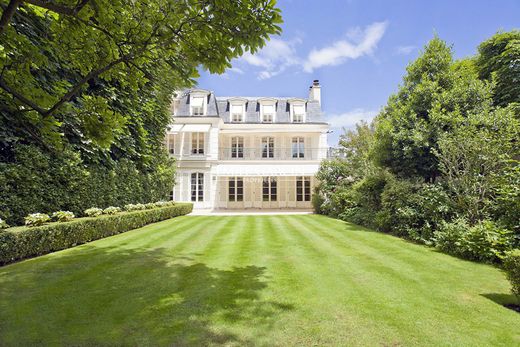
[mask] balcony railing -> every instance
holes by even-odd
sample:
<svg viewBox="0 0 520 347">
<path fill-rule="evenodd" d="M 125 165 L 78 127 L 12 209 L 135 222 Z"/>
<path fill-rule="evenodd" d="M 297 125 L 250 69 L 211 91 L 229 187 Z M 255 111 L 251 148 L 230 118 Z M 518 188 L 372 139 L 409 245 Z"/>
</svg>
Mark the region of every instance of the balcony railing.
<svg viewBox="0 0 520 347">
<path fill-rule="evenodd" d="M 260 148 L 219 148 L 219 159 L 222 160 L 318 160 L 326 157 L 327 149 L 325 148 L 305 148 L 301 150 L 297 150 L 293 148 L 280 148 L 276 147 L 268 150 Z"/>
</svg>

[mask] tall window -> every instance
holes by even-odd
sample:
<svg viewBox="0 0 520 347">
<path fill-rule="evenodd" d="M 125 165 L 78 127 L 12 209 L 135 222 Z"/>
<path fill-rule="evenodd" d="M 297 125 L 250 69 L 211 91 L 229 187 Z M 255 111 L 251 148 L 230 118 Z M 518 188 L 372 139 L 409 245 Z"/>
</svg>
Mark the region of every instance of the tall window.
<svg viewBox="0 0 520 347">
<path fill-rule="evenodd" d="M 204 178 L 204 174 L 199 172 L 200 173 L 192 173 L 191 176 L 191 201 L 197 202 L 202 201 L 203 201 L 203 196 Z"/>
<path fill-rule="evenodd" d="M 243 178 L 241 177 L 230 177 L 229 180 L 229 184 L 228 201 L 233 202 L 239 202 L 243 201 L 244 191 Z"/>
<path fill-rule="evenodd" d="M 204 98 L 202 97 L 192 97 L 191 100 L 191 107 L 192 115 L 197 116 L 202 116 L 204 113 Z"/>
<path fill-rule="evenodd" d="M 175 154 L 175 137 L 174 135 L 170 135 L 168 139 L 168 153 L 171 154 Z"/>
<path fill-rule="evenodd" d="M 304 105 L 294 105 L 293 108 L 293 122 L 296 123 L 302 123 L 304 120 L 305 109 Z"/>
<path fill-rule="evenodd" d="M 262 108 L 262 122 L 267 123 L 272 123 L 274 118 L 274 109 L 275 111 L 274 105 L 263 105 Z"/>
<path fill-rule="evenodd" d="M 263 182 L 262 191 L 263 201 L 277 201 L 277 182 L 276 177 L 265 177 L 263 178 Z"/>
<path fill-rule="evenodd" d="M 193 133 L 192 134 L 192 154 L 204 154 L 204 140 L 205 134 L 202 132 L 195 132 Z"/>
<path fill-rule="evenodd" d="M 292 157 L 295 158 L 304 158 L 304 154 L 305 150 L 304 145 L 304 138 L 302 137 L 293 137 L 292 140 Z"/>
<path fill-rule="evenodd" d="M 298 176 L 300 177 L 296 177 L 296 201 L 310 201 L 311 195 L 311 184 L 310 177 L 306 176 Z"/>
<path fill-rule="evenodd" d="M 244 156 L 244 142 L 243 137 L 232 137 L 231 146 L 231 157 L 234 158 L 243 158 Z"/>
<path fill-rule="evenodd" d="M 243 105 L 231 105 L 231 118 L 232 122 L 242 122 L 243 120 Z"/>
<path fill-rule="evenodd" d="M 274 138 L 272 137 L 263 137 L 262 140 L 262 158 L 274 158 Z"/>
</svg>

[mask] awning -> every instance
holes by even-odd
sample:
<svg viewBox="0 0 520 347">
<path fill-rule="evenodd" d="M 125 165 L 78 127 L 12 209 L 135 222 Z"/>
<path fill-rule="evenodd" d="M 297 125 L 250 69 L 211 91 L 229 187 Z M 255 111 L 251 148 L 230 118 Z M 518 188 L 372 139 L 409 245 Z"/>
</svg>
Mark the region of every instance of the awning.
<svg viewBox="0 0 520 347">
<path fill-rule="evenodd" d="M 176 133 L 180 132 L 184 125 L 185 124 L 174 124 L 169 126 L 169 133 Z"/>
<path fill-rule="evenodd" d="M 319 164 L 266 164 L 255 165 L 253 164 L 221 164 L 216 167 L 216 176 L 236 176 L 240 177 L 245 176 L 312 176 L 316 174 L 319 168 Z"/>
<path fill-rule="evenodd" d="M 182 132 L 208 132 L 211 126 L 211 124 L 187 124 L 182 128 Z"/>
</svg>

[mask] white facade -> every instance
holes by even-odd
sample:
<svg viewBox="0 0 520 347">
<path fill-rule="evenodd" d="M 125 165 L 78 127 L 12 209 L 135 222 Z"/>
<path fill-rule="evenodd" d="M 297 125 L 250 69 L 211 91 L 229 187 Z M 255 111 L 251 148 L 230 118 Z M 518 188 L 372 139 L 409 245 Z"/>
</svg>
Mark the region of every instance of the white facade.
<svg viewBox="0 0 520 347">
<path fill-rule="evenodd" d="M 191 90 L 173 99 L 173 122 L 167 134 L 166 145 L 171 156 L 177 158 L 177 169 L 176 184 L 173 190 L 173 199 L 177 201 L 192 201 L 195 208 L 220 209 L 311 209 L 311 196 L 315 182 L 314 176 L 321 162 L 327 155 L 327 142 L 328 124 L 321 121 L 320 88 L 318 81 L 314 81 L 309 99 L 287 98 L 243 98 L 239 97 L 219 98 L 204 90 Z"/>
</svg>

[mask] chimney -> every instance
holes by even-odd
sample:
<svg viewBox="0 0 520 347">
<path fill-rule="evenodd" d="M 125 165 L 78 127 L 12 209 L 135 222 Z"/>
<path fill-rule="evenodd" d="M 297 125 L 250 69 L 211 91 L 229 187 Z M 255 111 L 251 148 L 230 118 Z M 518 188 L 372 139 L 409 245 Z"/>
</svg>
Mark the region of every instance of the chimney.
<svg viewBox="0 0 520 347">
<path fill-rule="evenodd" d="M 321 87 L 319 83 L 319 80 L 314 80 L 312 85 L 309 90 L 309 100 L 312 101 L 317 101 L 321 106 Z"/>
</svg>

